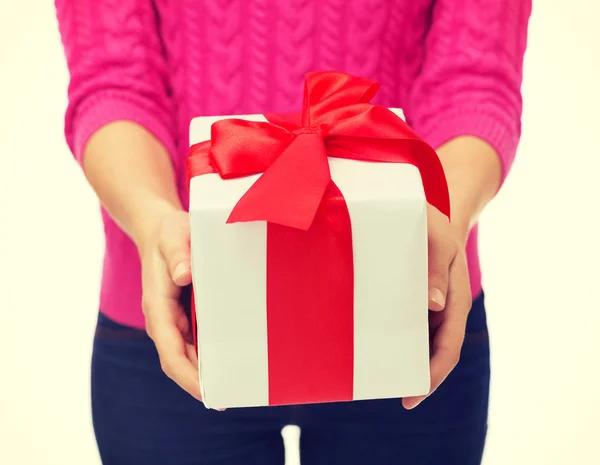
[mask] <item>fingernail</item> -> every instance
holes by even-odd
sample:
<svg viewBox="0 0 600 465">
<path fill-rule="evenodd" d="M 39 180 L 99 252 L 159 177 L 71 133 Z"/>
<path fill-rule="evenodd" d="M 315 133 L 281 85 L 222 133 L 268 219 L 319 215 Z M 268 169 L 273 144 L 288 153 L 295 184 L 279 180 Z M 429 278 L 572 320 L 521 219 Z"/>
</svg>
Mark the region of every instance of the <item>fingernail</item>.
<svg viewBox="0 0 600 465">
<path fill-rule="evenodd" d="M 174 270 L 173 275 L 173 279 L 176 280 L 189 271 L 189 267 L 187 263 L 183 262 L 177 265 Z"/>
<path fill-rule="evenodd" d="M 443 308 L 445 305 L 445 299 L 444 295 L 440 290 L 436 288 L 431 288 L 429 294 L 429 299 Z"/>
</svg>

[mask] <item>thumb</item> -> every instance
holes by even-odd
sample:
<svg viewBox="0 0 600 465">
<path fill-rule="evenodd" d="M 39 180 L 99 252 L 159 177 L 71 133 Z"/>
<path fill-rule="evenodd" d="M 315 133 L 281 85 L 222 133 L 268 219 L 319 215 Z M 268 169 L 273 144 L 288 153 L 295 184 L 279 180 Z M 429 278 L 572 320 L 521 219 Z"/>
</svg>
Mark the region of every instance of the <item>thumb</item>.
<svg viewBox="0 0 600 465">
<path fill-rule="evenodd" d="M 181 235 L 173 235 L 164 238 L 160 248 L 170 274 L 172 281 L 178 286 L 186 286 L 192 283 L 191 270 L 190 247 L 188 237 L 181 237 Z"/>
<path fill-rule="evenodd" d="M 455 254 L 452 247 L 443 241 L 433 241 L 429 240 L 429 260 L 428 283 L 428 289 L 429 309 L 433 311 L 439 311 L 443 310 L 446 304 L 446 298 L 448 290 L 449 276 L 449 269 Z"/>
</svg>

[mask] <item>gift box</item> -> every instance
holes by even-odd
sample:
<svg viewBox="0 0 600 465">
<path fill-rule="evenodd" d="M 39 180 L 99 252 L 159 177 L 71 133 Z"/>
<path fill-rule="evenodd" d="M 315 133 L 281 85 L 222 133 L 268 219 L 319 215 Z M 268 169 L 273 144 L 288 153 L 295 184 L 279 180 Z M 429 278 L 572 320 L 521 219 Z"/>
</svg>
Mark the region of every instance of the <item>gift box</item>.
<svg viewBox="0 0 600 465">
<path fill-rule="evenodd" d="M 189 184 L 193 299 L 193 320 L 203 401 L 208 408 L 226 408 L 347 401 L 423 395 L 430 391 L 429 360 L 426 206 L 428 202 L 449 216 L 449 201 L 445 177 L 437 155 L 400 117 L 401 112 L 369 103 L 379 87 L 374 82 L 340 73 L 320 72 L 306 75 L 303 107 L 299 115 L 252 115 L 232 117 L 198 117 L 190 125 L 190 152 L 187 163 Z"/>
</svg>

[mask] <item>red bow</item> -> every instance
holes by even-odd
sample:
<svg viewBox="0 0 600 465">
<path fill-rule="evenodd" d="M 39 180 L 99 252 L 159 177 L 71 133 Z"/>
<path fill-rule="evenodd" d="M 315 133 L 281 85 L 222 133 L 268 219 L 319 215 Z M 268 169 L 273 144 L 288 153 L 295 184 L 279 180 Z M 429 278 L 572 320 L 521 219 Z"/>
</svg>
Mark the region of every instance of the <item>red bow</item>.
<svg viewBox="0 0 600 465">
<path fill-rule="evenodd" d="M 188 179 L 198 175 L 216 171 L 223 179 L 234 178 L 263 173 L 239 201 L 229 216 L 228 223 L 261 220 L 308 231 L 328 188 L 332 184 L 327 156 L 364 161 L 413 164 L 419 169 L 428 202 L 449 217 L 450 207 L 447 185 L 442 166 L 435 151 L 414 132 L 406 123 L 387 108 L 369 103 L 380 86 L 366 79 L 335 72 L 315 72 L 306 74 L 301 125 L 296 124 L 283 116 L 265 115 L 270 122 L 253 122 L 237 119 L 226 119 L 212 124 L 211 140 L 192 146 L 187 163 Z"/>
</svg>

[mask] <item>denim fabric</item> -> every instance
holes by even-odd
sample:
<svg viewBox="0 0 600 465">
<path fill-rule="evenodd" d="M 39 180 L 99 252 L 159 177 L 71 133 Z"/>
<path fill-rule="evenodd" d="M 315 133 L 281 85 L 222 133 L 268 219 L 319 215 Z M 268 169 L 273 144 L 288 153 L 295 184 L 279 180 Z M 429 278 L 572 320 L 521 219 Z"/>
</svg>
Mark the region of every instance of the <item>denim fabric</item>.
<svg viewBox="0 0 600 465">
<path fill-rule="evenodd" d="M 483 295 L 473 302 L 460 362 L 441 387 L 415 410 L 405 411 L 398 399 L 301 406 L 237 409 L 220 412 L 207 410 L 163 374 L 154 345 L 145 332 L 122 326 L 100 314 L 95 338 L 92 365 L 92 401 L 94 426 L 101 457 L 105 465 L 284 465 L 284 451 L 280 429 L 287 424 L 295 424 L 301 427 L 301 465 L 480 465 L 486 434 L 490 373 L 488 340 Z"/>
</svg>

